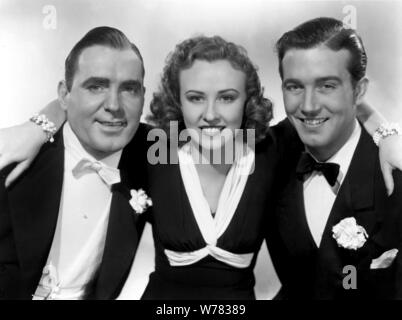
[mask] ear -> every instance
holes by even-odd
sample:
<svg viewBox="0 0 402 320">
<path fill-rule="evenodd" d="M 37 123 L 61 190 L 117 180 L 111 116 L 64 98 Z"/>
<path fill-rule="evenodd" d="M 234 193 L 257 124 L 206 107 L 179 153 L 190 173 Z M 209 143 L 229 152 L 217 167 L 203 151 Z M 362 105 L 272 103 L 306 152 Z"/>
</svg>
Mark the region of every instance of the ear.
<svg viewBox="0 0 402 320">
<path fill-rule="evenodd" d="M 69 94 L 69 92 L 67 88 L 66 82 L 63 80 L 64 81 L 60 81 L 58 85 L 58 100 L 62 109 L 66 111 L 68 106 L 67 101 Z"/>
<path fill-rule="evenodd" d="M 368 87 L 369 81 L 367 78 L 361 78 L 357 83 L 355 87 L 355 101 L 356 105 L 362 103 L 364 99 L 364 97 Z"/>
</svg>

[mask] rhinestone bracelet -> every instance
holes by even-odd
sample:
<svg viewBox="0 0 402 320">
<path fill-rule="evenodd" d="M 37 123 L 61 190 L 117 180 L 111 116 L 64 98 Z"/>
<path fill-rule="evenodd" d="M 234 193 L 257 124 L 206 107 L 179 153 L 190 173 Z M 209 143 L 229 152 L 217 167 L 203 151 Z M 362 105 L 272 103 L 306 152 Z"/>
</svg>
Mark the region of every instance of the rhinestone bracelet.
<svg viewBox="0 0 402 320">
<path fill-rule="evenodd" d="M 54 123 L 49 120 L 44 114 L 34 114 L 29 120 L 34 123 L 40 126 L 45 133 L 47 138 L 46 137 L 46 142 L 51 142 L 51 144 L 54 140 L 54 135 L 57 131 L 57 129 Z"/>
<path fill-rule="evenodd" d="M 373 136 L 374 143 L 378 146 L 380 141 L 385 138 L 389 136 L 396 135 L 401 135 L 402 133 L 402 132 L 398 123 L 384 123 L 379 126 L 375 131 L 375 132 Z"/>
</svg>

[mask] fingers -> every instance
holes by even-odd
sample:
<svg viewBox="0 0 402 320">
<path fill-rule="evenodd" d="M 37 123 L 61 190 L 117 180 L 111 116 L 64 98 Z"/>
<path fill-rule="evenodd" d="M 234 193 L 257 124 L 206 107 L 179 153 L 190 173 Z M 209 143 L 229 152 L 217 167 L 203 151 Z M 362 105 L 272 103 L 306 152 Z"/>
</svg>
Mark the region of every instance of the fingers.
<svg viewBox="0 0 402 320">
<path fill-rule="evenodd" d="M 392 173 L 393 168 L 388 164 L 384 164 L 384 166 L 382 166 L 382 171 L 384 179 L 385 184 L 387 191 L 388 196 L 389 196 L 393 193 L 394 187 L 394 182 L 393 178 Z"/>
<path fill-rule="evenodd" d="M 9 174 L 5 182 L 5 186 L 8 187 L 29 167 L 31 161 L 25 160 L 17 165 Z"/>
</svg>

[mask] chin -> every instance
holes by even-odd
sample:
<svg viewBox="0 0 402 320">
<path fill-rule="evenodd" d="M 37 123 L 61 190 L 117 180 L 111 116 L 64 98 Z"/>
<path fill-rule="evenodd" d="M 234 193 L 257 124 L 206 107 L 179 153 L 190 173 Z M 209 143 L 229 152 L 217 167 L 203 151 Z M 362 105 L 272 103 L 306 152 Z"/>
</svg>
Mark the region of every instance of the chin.
<svg viewBox="0 0 402 320">
<path fill-rule="evenodd" d="M 301 140 L 306 147 L 313 148 L 318 148 L 322 147 L 322 142 L 317 140 L 316 138 L 312 137 L 306 137 L 300 136 Z"/>
</svg>

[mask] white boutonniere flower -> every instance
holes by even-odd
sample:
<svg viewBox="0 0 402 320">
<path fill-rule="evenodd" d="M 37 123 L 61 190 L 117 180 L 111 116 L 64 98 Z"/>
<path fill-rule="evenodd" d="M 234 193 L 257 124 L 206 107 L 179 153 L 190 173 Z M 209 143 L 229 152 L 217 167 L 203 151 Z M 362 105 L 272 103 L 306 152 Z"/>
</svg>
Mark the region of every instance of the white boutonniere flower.
<svg viewBox="0 0 402 320">
<path fill-rule="evenodd" d="M 333 234 L 333 238 L 337 240 L 338 246 L 342 247 L 346 249 L 356 250 L 362 247 L 366 241 L 368 237 L 368 235 L 366 231 L 363 227 L 358 225 L 354 217 L 350 217 L 342 220 L 336 225 L 332 229 Z"/>
<path fill-rule="evenodd" d="M 133 189 L 134 190 L 130 190 L 131 198 L 129 202 L 132 207 L 137 214 L 141 214 L 146 211 L 148 207 L 152 206 L 152 202 L 151 198 L 149 198 L 143 189 L 139 189 L 138 191 Z"/>
</svg>

